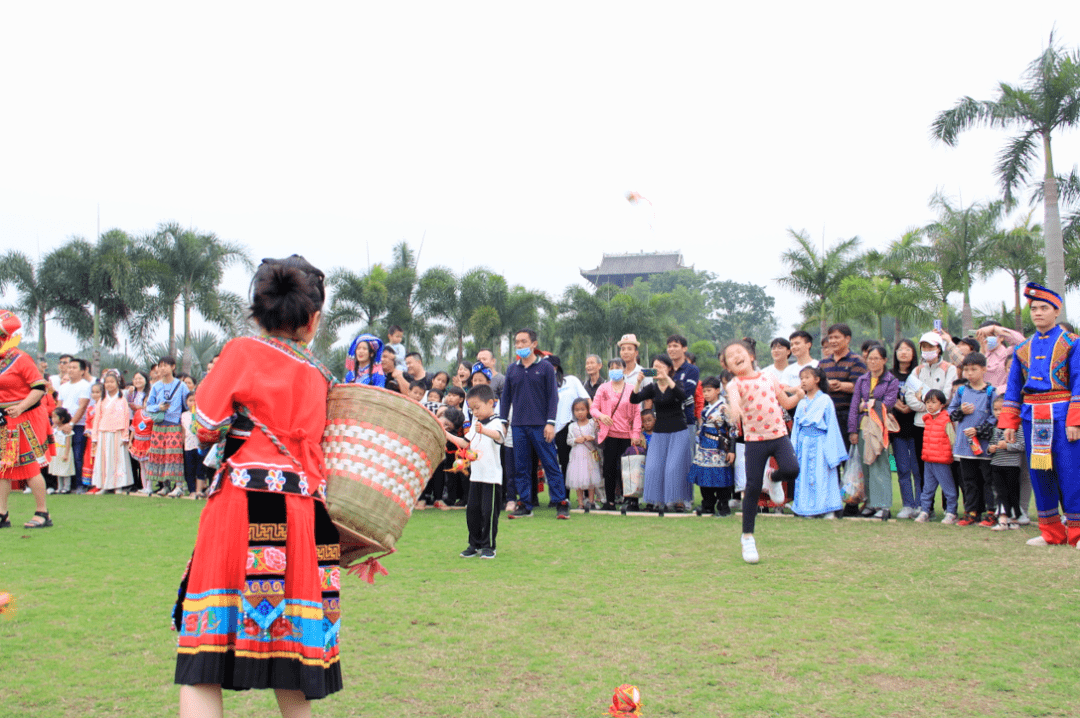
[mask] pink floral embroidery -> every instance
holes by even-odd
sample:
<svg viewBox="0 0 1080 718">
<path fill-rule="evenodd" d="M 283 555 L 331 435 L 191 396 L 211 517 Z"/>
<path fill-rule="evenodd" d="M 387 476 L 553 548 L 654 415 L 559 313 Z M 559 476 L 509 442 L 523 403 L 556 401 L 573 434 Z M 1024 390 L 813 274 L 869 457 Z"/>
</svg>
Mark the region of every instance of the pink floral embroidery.
<svg viewBox="0 0 1080 718">
<path fill-rule="evenodd" d="M 286 553 L 279 548 L 268 545 L 263 552 L 263 559 L 267 568 L 276 572 L 281 573 L 285 572 L 286 562 Z"/>
</svg>

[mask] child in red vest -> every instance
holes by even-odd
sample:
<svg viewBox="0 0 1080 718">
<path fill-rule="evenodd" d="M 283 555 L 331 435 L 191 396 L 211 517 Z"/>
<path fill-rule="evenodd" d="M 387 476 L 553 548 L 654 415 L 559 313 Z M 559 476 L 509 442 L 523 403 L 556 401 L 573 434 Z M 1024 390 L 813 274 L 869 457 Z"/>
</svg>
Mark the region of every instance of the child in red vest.
<svg viewBox="0 0 1080 718">
<path fill-rule="evenodd" d="M 948 433 L 951 417 L 945 412 L 946 400 L 944 393 L 936 389 L 931 389 L 922 397 L 927 411 L 923 418 L 925 424 L 922 453 L 925 468 L 924 472 L 923 491 L 921 495 L 921 511 L 914 521 L 922 523 L 929 521 L 935 494 L 939 484 L 945 499 L 946 514 L 942 524 L 955 524 L 958 498 L 956 485 L 951 472 L 951 465 L 953 460 L 952 445 Z"/>
</svg>

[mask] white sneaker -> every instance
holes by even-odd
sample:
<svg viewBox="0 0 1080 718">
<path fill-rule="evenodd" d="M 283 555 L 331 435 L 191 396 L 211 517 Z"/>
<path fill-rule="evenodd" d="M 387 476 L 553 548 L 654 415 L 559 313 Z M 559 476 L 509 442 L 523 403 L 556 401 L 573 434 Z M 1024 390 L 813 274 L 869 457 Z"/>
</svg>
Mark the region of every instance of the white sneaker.
<svg viewBox="0 0 1080 718">
<path fill-rule="evenodd" d="M 47 495 L 51 495 L 55 493 L 55 490 L 52 488 L 47 488 Z"/>
<path fill-rule="evenodd" d="M 759 560 L 759 555 L 757 551 L 755 539 L 753 535 L 745 536 L 741 536 L 742 557 L 745 562 L 751 564 L 756 564 Z"/>
<path fill-rule="evenodd" d="M 32 492 L 30 488 L 29 487 L 25 487 L 23 491 L 24 494 L 31 494 Z"/>
<path fill-rule="evenodd" d="M 957 518 L 956 514 L 952 513 L 946 513 L 945 518 L 940 523 L 948 525 L 953 525 L 957 523 Z"/>
<path fill-rule="evenodd" d="M 1021 515 L 1017 522 L 1020 525 L 1028 525 L 1032 522 L 1025 511 L 1021 511 Z"/>
<path fill-rule="evenodd" d="M 1026 543 L 1027 545 L 1032 546 L 1041 547 L 1049 545 L 1047 541 L 1040 535 L 1027 540 Z"/>
<path fill-rule="evenodd" d="M 927 523 L 929 520 L 929 516 L 928 512 L 922 511 L 915 517 L 914 521 L 920 523 Z"/>
<path fill-rule="evenodd" d="M 917 512 L 914 508 L 908 507 L 903 507 L 896 517 L 898 519 L 909 519 L 914 518 Z"/>
</svg>

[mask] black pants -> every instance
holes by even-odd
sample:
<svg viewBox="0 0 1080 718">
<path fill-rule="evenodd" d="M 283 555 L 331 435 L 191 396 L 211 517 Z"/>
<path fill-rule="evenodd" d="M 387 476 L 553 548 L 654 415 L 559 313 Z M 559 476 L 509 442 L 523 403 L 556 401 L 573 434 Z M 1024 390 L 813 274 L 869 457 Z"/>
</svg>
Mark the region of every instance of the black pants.
<svg viewBox="0 0 1080 718">
<path fill-rule="evenodd" d="M 607 502 L 611 504 L 617 504 L 622 495 L 622 466 L 621 459 L 626 450 L 630 448 L 632 441 L 628 438 L 618 438 L 608 435 L 601 445 L 603 456 L 603 475 Z"/>
<path fill-rule="evenodd" d="M 555 434 L 555 442 L 559 466 L 565 479 L 569 461 L 572 446 L 568 445 L 568 438 L 569 424 Z"/>
<path fill-rule="evenodd" d="M 763 480 L 763 474 L 769 458 L 776 458 L 777 466 L 771 477 L 774 482 L 794 481 L 797 477 L 800 470 L 790 439 L 786 436 L 765 441 L 747 441 L 745 445 L 746 487 L 743 496 L 743 509 L 742 530 L 744 534 L 753 534 Z"/>
<path fill-rule="evenodd" d="M 189 493 L 195 493 L 197 489 L 196 484 L 196 479 L 205 480 L 205 467 L 202 462 L 202 458 L 197 449 L 193 449 L 184 451 L 185 476 L 185 480 Z"/>
<path fill-rule="evenodd" d="M 996 514 L 997 503 L 994 497 L 993 482 L 989 460 L 962 458 L 959 461 L 964 487 L 963 496 L 965 513 L 970 516 L 979 516 L 988 511 Z"/>
<path fill-rule="evenodd" d="M 702 503 L 701 507 L 702 513 L 713 513 L 718 507 L 718 503 L 722 512 L 729 510 L 728 503 L 731 499 L 733 487 L 700 487 L 702 499 Z"/>
<path fill-rule="evenodd" d="M 1001 466 L 991 465 L 991 471 L 997 502 L 996 510 L 1010 518 L 1017 520 L 1020 516 L 1020 502 L 1019 498 L 1021 470 L 1019 466 Z"/>
<path fill-rule="evenodd" d="M 503 498 L 502 485 L 477 482 L 470 482 L 466 516 L 470 547 L 477 549 L 496 549 L 496 539 L 498 528 L 498 518 L 502 508 Z"/>
</svg>

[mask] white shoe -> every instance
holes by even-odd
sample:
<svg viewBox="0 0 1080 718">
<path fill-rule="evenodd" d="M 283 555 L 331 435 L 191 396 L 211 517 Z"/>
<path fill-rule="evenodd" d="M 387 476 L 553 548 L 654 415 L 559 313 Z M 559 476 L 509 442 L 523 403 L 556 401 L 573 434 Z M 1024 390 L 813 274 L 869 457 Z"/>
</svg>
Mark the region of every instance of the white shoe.
<svg viewBox="0 0 1080 718">
<path fill-rule="evenodd" d="M 957 523 L 957 518 L 956 514 L 952 513 L 946 513 L 945 518 L 940 523 L 948 525 L 953 525 Z"/>
<path fill-rule="evenodd" d="M 756 564 L 759 560 L 759 555 L 756 548 L 755 538 L 751 535 L 741 537 L 742 557 L 745 562 L 751 564 Z"/>
<path fill-rule="evenodd" d="M 1047 541 L 1040 535 L 1027 540 L 1026 543 L 1027 545 L 1032 546 L 1041 547 L 1049 545 Z"/>
<path fill-rule="evenodd" d="M 912 519 L 917 513 L 916 509 L 909 507 L 903 507 L 896 517 L 898 519 Z"/>
<path fill-rule="evenodd" d="M 914 519 L 915 522 L 921 523 L 925 523 L 929 522 L 929 516 L 928 512 L 920 511 L 918 515 Z"/>
<path fill-rule="evenodd" d="M 1020 518 L 1016 521 L 1020 525 L 1028 525 L 1032 522 L 1026 513 L 1022 511 Z"/>
<path fill-rule="evenodd" d="M 30 488 L 29 487 L 25 487 L 23 491 L 24 494 L 31 494 L 32 492 Z"/>
<path fill-rule="evenodd" d="M 52 488 L 47 488 L 47 495 L 51 495 L 55 493 L 55 490 Z"/>
<path fill-rule="evenodd" d="M 824 519 L 827 520 L 836 520 L 836 516 L 834 512 L 828 512 L 824 514 Z"/>
</svg>

